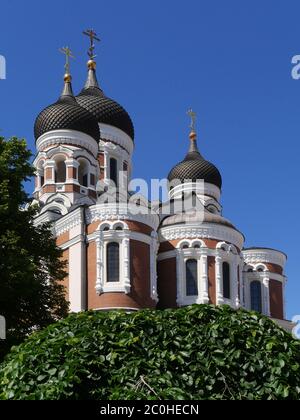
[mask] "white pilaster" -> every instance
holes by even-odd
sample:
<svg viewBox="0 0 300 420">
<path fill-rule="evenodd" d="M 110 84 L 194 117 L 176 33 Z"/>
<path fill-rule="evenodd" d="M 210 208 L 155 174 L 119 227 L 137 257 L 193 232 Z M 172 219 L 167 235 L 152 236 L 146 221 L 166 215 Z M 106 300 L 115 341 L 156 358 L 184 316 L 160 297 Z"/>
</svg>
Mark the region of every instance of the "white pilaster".
<svg viewBox="0 0 300 420">
<path fill-rule="evenodd" d="M 209 303 L 208 286 L 208 256 L 206 253 L 202 253 L 201 258 L 201 288 L 199 288 L 199 293 L 201 289 L 202 291 L 202 302 L 205 304 Z"/>
<path fill-rule="evenodd" d="M 231 285 L 232 295 L 231 299 L 232 301 L 233 307 L 238 308 L 240 307 L 240 302 L 238 288 L 238 271 L 237 273 L 238 267 L 238 259 L 239 258 L 235 257 L 231 265 L 232 274 L 231 275 Z"/>
<path fill-rule="evenodd" d="M 86 255 L 85 248 L 86 246 L 83 231 L 83 224 L 70 230 L 70 239 L 80 235 L 80 241 L 69 247 L 69 290 L 70 312 L 79 312 L 85 310 L 86 302 Z"/>
<path fill-rule="evenodd" d="M 216 283 L 216 304 L 219 305 L 220 305 L 224 303 L 223 292 L 223 285 L 222 278 L 223 274 L 222 261 L 222 257 L 218 255 L 215 258 L 215 267 L 216 273 L 215 277 Z"/>
<path fill-rule="evenodd" d="M 123 279 L 124 289 L 126 294 L 130 293 L 131 288 L 130 275 L 130 242 L 129 235 L 130 234 L 126 233 L 123 240 L 122 241 L 123 271 L 124 281 Z"/>
<path fill-rule="evenodd" d="M 177 253 L 176 261 L 177 267 L 177 303 L 180 307 L 183 301 L 183 295 L 184 297 L 183 290 L 184 278 L 185 273 L 184 272 L 184 260 L 182 250 L 178 250 Z"/>
<path fill-rule="evenodd" d="M 159 245 L 157 237 L 157 233 L 151 235 L 150 254 L 150 294 L 151 298 L 157 302 L 158 302 L 157 285 L 157 256 Z"/>
<path fill-rule="evenodd" d="M 270 316 L 270 300 L 269 285 L 269 281 L 270 281 L 269 277 L 265 277 L 263 280 L 263 290 L 262 297 L 263 303 L 262 301 L 263 307 L 263 312 L 266 316 Z"/>
</svg>

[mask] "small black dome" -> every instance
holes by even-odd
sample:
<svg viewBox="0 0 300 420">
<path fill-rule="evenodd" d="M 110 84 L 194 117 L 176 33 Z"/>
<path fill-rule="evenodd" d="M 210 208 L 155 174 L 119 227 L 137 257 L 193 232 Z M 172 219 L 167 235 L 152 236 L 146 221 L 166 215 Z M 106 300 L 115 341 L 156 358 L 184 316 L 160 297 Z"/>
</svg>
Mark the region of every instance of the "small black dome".
<svg viewBox="0 0 300 420">
<path fill-rule="evenodd" d="M 36 119 L 34 129 L 35 138 L 36 140 L 43 134 L 53 130 L 66 129 L 79 131 L 93 137 L 98 142 L 100 138 L 100 133 L 98 124 L 93 114 L 77 103 L 73 95 L 70 82 L 66 82 L 65 84 L 63 93 L 57 102 L 49 106 L 42 111 L 41 112 Z"/>
<path fill-rule="evenodd" d="M 179 179 L 182 183 L 186 180 L 192 180 L 194 183 L 197 180 L 203 179 L 205 183 L 210 183 L 215 185 L 221 189 L 222 185 L 222 179 L 219 170 L 211 163 L 205 160 L 199 152 L 197 148 L 196 140 L 192 137 L 190 149 L 186 156 L 184 160 L 177 164 L 170 172 L 168 176 L 169 181 L 176 179 Z"/>
<path fill-rule="evenodd" d="M 115 101 L 105 96 L 103 92 L 98 85 L 94 68 L 89 68 L 88 78 L 85 87 L 76 98 L 78 104 L 92 113 L 99 123 L 107 124 L 120 129 L 130 136 L 133 141 L 134 139 L 134 129 L 132 121 L 126 110 L 119 104 Z"/>
</svg>

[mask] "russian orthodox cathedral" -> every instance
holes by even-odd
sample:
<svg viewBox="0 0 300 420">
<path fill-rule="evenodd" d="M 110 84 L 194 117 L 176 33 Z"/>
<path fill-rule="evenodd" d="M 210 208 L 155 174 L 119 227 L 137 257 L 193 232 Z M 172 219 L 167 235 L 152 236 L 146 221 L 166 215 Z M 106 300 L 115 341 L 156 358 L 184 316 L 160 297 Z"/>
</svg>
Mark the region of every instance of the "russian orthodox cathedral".
<svg viewBox="0 0 300 420">
<path fill-rule="evenodd" d="M 286 277 L 284 273 L 286 256 L 283 252 L 269 248 L 244 248 L 244 235 L 227 219 L 223 217 L 221 204 L 222 178 L 218 169 L 203 157 L 198 149 L 196 132 L 192 124 L 187 155 L 169 171 L 168 178 L 171 184 L 176 179 L 176 186 L 169 189 L 169 199 L 172 204 L 191 191 L 201 205 L 201 211 L 185 211 L 167 214 L 159 211 L 149 211 L 151 204 L 147 199 L 139 201 L 140 212 L 131 210 L 130 198 L 132 193 L 128 188 L 132 171 L 132 160 L 135 142 L 134 126 L 128 112 L 115 101 L 107 97 L 97 81 L 95 58 L 93 54 L 96 35 L 93 31 L 87 31 L 91 41 L 86 83 L 78 95 L 74 95 L 68 61 L 71 55 L 70 49 L 65 49 L 67 59 L 63 90 L 56 102 L 42 110 L 36 119 L 34 129 L 37 153 L 34 163 L 36 171 L 34 198 L 41 208 L 35 223 L 51 222 L 58 246 L 62 249 L 67 273 L 64 283 L 71 311 L 123 309 L 130 311 L 146 308 L 175 308 L 196 303 L 227 304 L 234 308 L 252 309 L 274 318 L 285 319 L 285 293 Z M 100 198 L 112 182 L 116 185 L 117 198 L 119 190 L 125 192 L 125 199 L 105 202 Z M 198 180 L 203 180 L 200 189 Z"/>
</svg>

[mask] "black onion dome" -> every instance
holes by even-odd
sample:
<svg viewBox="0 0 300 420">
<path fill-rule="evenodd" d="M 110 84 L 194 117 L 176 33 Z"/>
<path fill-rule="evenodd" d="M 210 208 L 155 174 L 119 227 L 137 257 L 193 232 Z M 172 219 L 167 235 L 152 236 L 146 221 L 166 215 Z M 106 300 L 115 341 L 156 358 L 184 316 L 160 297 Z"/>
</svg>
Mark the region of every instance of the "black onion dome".
<svg viewBox="0 0 300 420">
<path fill-rule="evenodd" d="M 191 143 L 189 151 L 186 156 L 184 160 L 177 164 L 170 172 L 168 176 L 168 180 L 171 181 L 175 179 L 179 179 L 182 183 L 186 180 L 192 180 L 194 183 L 197 180 L 203 179 L 205 183 L 210 183 L 215 185 L 221 189 L 222 185 L 222 179 L 219 170 L 211 163 L 205 160 L 198 150 L 195 136 L 191 135 Z"/>
<path fill-rule="evenodd" d="M 73 95 L 71 83 L 70 80 L 65 82 L 64 88 L 62 94 L 57 102 L 44 109 L 38 116 L 35 122 L 34 131 L 36 141 L 41 135 L 50 131 L 62 129 L 67 129 L 79 131 L 88 135 L 95 139 L 98 142 L 100 138 L 100 133 L 98 124 L 93 114 L 83 107 L 80 106 Z"/>
<path fill-rule="evenodd" d="M 105 96 L 98 84 L 95 71 L 95 67 L 91 66 L 89 68 L 87 81 L 84 88 L 76 98 L 77 102 L 83 107 L 92 113 L 99 123 L 110 125 L 120 129 L 127 134 L 134 140 L 134 127 L 131 118 L 125 109 L 115 101 Z"/>
</svg>

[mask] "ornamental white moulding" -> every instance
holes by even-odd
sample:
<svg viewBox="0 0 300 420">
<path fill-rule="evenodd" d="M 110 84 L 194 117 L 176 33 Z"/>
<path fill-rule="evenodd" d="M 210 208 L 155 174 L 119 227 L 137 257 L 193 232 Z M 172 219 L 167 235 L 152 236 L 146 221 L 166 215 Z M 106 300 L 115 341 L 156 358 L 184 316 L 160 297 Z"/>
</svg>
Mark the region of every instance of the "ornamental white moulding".
<svg viewBox="0 0 300 420">
<path fill-rule="evenodd" d="M 127 151 L 130 156 L 131 156 L 133 152 L 134 146 L 133 140 L 124 132 L 118 128 L 113 126 L 101 123 L 99 125 L 101 136 L 101 140 L 104 141 L 110 141 L 120 146 Z"/>
<path fill-rule="evenodd" d="M 74 130 L 54 130 L 44 134 L 38 138 L 36 142 L 36 146 L 38 151 L 43 151 L 50 146 L 55 145 L 69 144 L 88 150 L 96 159 L 98 151 L 98 145 L 94 138 L 84 133 Z"/>
<path fill-rule="evenodd" d="M 257 249 L 253 249 L 243 250 L 242 252 L 245 263 L 253 264 L 260 263 L 271 263 L 276 264 L 284 268 L 287 258 L 285 254 L 279 251 L 270 249 Z"/>
<path fill-rule="evenodd" d="M 106 231 L 100 230 L 97 231 L 96 244 L 96 283 L 95 285 L 96 293 L 100 294 L 108 292 L 121 292 L 129 295 L 131 289 L 130 276 L 130 239 L 128 230 L 118 231 L 112 230 Z M 107 245 L 111 242 L 115 242 L 119 244 L 119 282 L 106 282 L 107 274 L 106 253 Z"/>
<path fill-rule="evenodd" d="M 202 225 L 194 224 L 185 224 L 174 226 L 170 226 L 161 228 L 159 232 L 160 242 L 169 241 L 179 239 L 192 239 L 196 238 L 222 240 L 234 244 L 238 249 L 242 249 L 244 241 L 243 235 L 235 229 L 225 226 L 207 223 L 206 222 Z"/>
</svg>

